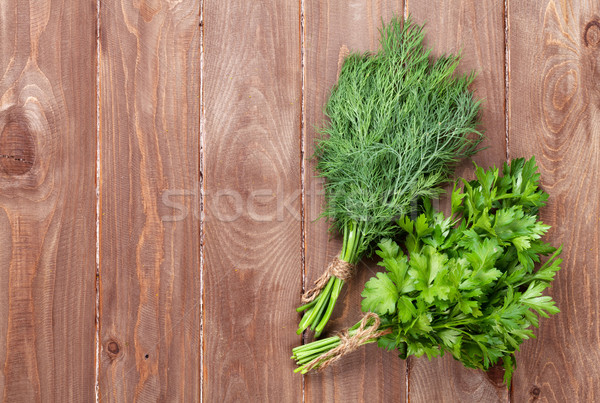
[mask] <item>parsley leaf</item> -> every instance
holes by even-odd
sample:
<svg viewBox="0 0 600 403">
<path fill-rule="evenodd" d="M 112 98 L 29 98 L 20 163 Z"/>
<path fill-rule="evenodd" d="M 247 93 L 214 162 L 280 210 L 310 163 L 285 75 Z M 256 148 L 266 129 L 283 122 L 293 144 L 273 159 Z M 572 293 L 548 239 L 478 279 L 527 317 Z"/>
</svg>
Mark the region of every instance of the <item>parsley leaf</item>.
<svg viewBox="0 0 600 403">
<path fill-rule="evenodd" d="M 476 166 L 476 181 L 462 181 L 464 189 L 454 187 L 451 197 L 451 216 L 433 212 L 431 200 L 424 199 L 422 203 L 424 212 L 414 220 L 407 216 L 400 218 L 397 225 L 405 232 L 404 244 L 407 254 L 392 239 L 384 239 L 378 245 L 377 255 L 382 259 L 378 264 L 387 270 L 368 281 L 363 292 L 363 310 L 381 314 L 394 332 L 379 343 L 389 350 L 395 343 L 402 357 L 410 355 L 434 357 L 448 352 L 468 367 L 486 369 L 502 360 L 505 368 L 505 381 L 509 384 L 515 363 L 513 355 L 523 341 L 534 336 L 530 326 L 538 326 L 538 316 L 546 317 L 559 311 L 551 297 L 543 294 L 560 268 L 560 248 L 556 249 L 540 239 L 550 228 L 539 220 L 538 211 L 548 198 L 539 188 L 539 175 L 533 158 L 528 161 L 519 158 L 504 166 L 502 174 L 495 167 L 486 171 Z M 535 272 L 535 264 L 541 262 L 541 257 L 553 253 L 551 257 Z"/>
<path fill-rule="evenodd" d="M 362 309 L 365 311 L 370 311 L 382 315 L 388 313 L 392 314 L 396 312 L 397 294 L 398 294 L 396 286 L 386 273 L 377 273 L 376 277 L 371 278 L 365 285 L 364 291 L 361 294 L 363 298 L 362 303 Z"/>
</svg>

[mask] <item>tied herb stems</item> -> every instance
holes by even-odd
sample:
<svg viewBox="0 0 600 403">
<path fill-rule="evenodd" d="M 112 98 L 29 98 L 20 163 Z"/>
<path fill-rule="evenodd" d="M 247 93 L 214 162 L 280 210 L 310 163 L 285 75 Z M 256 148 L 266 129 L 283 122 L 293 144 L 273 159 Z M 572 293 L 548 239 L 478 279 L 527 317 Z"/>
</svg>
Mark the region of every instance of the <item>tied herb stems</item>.
<svg viewBox="0 0 600 403">
<path fill-rule="evenodd" d="M 315 341 L 308 344 L 299 346 L 293 349 L 291 358 L 295 360 L 298 367 L 294 372 L 305 374 L 309 371 L 323 369 L 342 356 L 363 345 L 378 341 L 379 337 L 390 333 L 389 325 L 381 325 L 379 317 L 372 313 L 368 313 L 363 319 L 341 334 L 324 339 Z"/>
<path fill-rule="evenodd" d="M 325 287 L 316 299 L 296 309 L 299 312 L 306 311 L 298 327 L 297 334 L 301 334 L 305 330 L 310 327 L 315 333 L 315 337 L 319 337 L 331 316 L 344 283 L 342 279 L 332 276 Z M 343 230 L 343 243 L 339 258 L 342 261 L 355 265 L 361 257 L 358 254 L 358 248 L 363 239 L 363 228 L 364 224 L 353 221 L 349 221 Z"/>
<path fill-rule="evenodd" d="M 332 350 L 341 344 L 341 338 L 338 336 L 334 336 L 322 340 L 299 346 L 293 349 L 293 354 L 291 358 L 296 361 L 298 368 L 294 369 L 294 373 L 298 373 L 305 374 L 310 371 L 306 365 L 323 354 L 324 352 Z M 347 331 L 350 337 L 356 333 L 355 329 Z M 377 340 L 368 340 L 364 344 L 375 342 Z M 321 342 L 323 344 L 316 344 Z"/>
</svg>

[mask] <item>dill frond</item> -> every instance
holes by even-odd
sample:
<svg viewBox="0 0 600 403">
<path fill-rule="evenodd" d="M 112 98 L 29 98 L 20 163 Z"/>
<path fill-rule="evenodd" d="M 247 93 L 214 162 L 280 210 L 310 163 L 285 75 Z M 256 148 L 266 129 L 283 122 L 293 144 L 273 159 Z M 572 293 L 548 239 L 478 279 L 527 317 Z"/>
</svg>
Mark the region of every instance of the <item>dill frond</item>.
<svg viewBox="0 0 600 403">
<path fill-rule="evenodd" d="M 475 73 L 457 74 L 456 70 L 461 56 L 447 55 L 434 60 L 423 44 L 424 36 L 423 27 L 410 21 L 395 18 L 381 29 L 380 50 L 376 53 L 352 53 L 345 59 L 337 83 L 333 88 L 325 108 L 328 121 L 320 130 L 315 153 L 317 174 L 325 179 L 326 208 L 322 213 L 345 238 L 340 259 L 355 264 L 376 240 L 392 236 L 397 227 L 392 224 L 395 219 L 410 213 L 412 201 L 420 197 L 434 197 L 440 193 L 440 185 L 450 179 L 458 161 L 475 153 L 483 135 L 477 130 L 480 103 L 468 89 L 475 77 Z M 298 331 L 302 331 L 315 322 L 318 335 L 327 320 L 336 298 L 324 295 L 325 301 L 309 307 Z M 339 282 L 328 288 L 339 292 Z"/>
</svg>

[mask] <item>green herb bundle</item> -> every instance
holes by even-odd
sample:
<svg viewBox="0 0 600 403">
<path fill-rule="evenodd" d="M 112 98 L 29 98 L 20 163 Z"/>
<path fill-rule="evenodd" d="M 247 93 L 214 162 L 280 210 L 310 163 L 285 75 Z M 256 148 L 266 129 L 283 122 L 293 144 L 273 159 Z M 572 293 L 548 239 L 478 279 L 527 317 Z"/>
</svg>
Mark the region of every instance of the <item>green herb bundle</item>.
<svg viewBox="0 0 600 403">
<path fill-rule="evenodd" d="M 315 156 L 318 161 L 316 168 L 320 176 L 326 178 L 325 191 L 327 205 L 323 214 L 343 236 L 342 249 L 336 263 L 346 264 L 346 269 L 356 264 L 374 241 L 393 234 L 396 229 L 393 224 L 394 219 L 409 213 L 411 201 L 423 196 L 435 196 L 440 192 L 439 185 L 449 179 L 457 161 L 474 153 L 482 135 L 477 131 L 479 103 L 468 89 L 474 78 L 474 74 L 462 75 L 454 74 L 461 58 L 453 55 L 431 60 L 430 53 L 423 45 L 423 27 L 406 20 L 393 19 L 390 24 L 381 28 L 381 50 L 377 53 L 352 54 L 345 59 L 337 84 L 333 89 L 325 109 L 329 122 L 321 131 L 322 136 L 317 142 Z M 299 312 L 306 311 L 298 329 L 299 334 L 309 327 L 319 335 L 330 317 L 344 281 L 329 269 L 305 295 Z"/>
<path fill-rule="evenodd" d="M 441 213 L 434 213 L 430 202 L 424 201 L 424 213 L 414 220 L 404 216 L 397 224 L 406 232 L 405 242 L 406 254 L 393 240 L 385 239 L 379 243 L 377 253 L 386 272 L 380 272 L 366 283 L 363 293 L 362 309 L 371 315 L 345 333 L 344 340 L 337 336 L 298 347 L 292 351 L 302 373 L 325 366 L 348 351 L 343 344 L 351 339 L 355 346 L 376 341 L 382 348 L 399 350 L 401 358 L 426 355 L 430 358 L 448 353 L 468 367 L 486 369 L 502 360 L 505 368 L 505 381 L 509 384 L 515 363 L 513 354 L 524 340 L 534 336 L 530 325 L 538 327 L 538 315 L 546 317 L 559 311 L 551 297 L 542 295 L 560 268 L 560 251 L 540 239 L 550 227 L 539 221 L 538 210 L 549 196 L 538 188 L 539 176 L 533 157 L 530 161 L 519 159 L 504 165 L 502 177 L 496 167 L 487 171 L 476 168 L 476 181 L 464 182 L 464 192 L 455 186 L 451 196 L 452 214 L 447 218 Z M 542 255 L 552 255 L 537 271 L 534 267 Z M 359 341 L 351 338 L 362 331 Z"/>
</svg>

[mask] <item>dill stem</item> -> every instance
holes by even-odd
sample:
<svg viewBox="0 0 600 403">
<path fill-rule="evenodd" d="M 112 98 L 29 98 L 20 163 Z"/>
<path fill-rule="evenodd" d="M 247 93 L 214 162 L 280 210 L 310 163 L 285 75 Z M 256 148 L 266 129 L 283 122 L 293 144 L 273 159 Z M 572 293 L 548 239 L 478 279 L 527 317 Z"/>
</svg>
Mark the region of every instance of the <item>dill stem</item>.
<svg viewBox="0 0 600 403">
<path fill-rule="evenodd" d="M 298 335 L 308 328 L 315 330 L 315 337 L 319 337 L 323 331 L 332 314 L 345 282 L 337 277 L 333 276 L 315 300 L 296 309 L 299 312 L 306 310 L 297 330 Z M 358 251 L 364 239 L 363 231 L 364 224 L 351 220 L 343 227 L 343 240 L 342 249 L 339 256 L 340 260 L 347 262 L 351 264 L 356 264 L 359 260 Z"/>
</svg>

